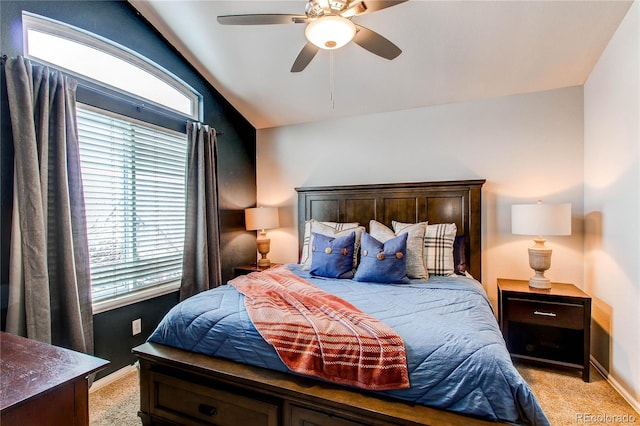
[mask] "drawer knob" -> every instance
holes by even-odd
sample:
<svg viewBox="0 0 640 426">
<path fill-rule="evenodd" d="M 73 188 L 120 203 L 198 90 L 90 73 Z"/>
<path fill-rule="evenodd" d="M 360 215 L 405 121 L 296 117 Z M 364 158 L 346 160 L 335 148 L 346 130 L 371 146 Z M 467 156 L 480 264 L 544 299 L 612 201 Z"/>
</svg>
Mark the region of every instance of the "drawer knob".
<svg viewBox="0 0 640 426">
<path fill-rule="evenodd" d="M 198 408 L 198 411 L 202 414 L 209 416 L 213 416 L 217 414 L 217 408 L 206 404 L 200 404 Z"/>
<path fill-rule="evenodd" d="M 550 312 L 534 311 L 534 315 L 546 316 L 551 317 L 555 317 L 558 315 L 555 313 Z"/>
</svg>

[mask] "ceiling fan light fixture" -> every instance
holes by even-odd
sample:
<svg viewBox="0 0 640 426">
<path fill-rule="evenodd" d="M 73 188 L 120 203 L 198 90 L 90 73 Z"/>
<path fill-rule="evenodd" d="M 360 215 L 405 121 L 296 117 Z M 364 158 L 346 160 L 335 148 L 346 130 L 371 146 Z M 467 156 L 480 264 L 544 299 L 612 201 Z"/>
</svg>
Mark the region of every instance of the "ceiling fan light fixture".
<svg viewBox="0 0 640 426">
<path fill-rule="evenodd" d="M 319 18 L 310 22 L 305 29 L 305 35 L 308 41 L 320 48 L 325 49 L 337 49 L 347 44 L 354 38 L 356 31 L 355 24 L 348 19 L 337 15 L 327 15 Z"/>
</svg>

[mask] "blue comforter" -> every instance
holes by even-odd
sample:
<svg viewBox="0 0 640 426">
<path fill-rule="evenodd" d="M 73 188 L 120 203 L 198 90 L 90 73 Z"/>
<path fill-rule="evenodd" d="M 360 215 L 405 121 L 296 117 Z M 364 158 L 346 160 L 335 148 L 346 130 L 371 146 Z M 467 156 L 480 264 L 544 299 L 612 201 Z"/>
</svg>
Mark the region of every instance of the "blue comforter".
<svg viewBox="0 0 640 426">
<path fill-rule="evenodd" d="M 451 411 L 497 421 L 536 425 L 549 425 L 548 421 L 530 389 L 512 364 L 488 299 L 480 283 L 472 279 L 463 277 L 432 277 L 427 281 L 413 281 L 409 284 L 395 285 L 357 282 L 349 280 L 332 280 L 312 277 L 296 265 L 287 265 L 296 273 L 319 287 L 344 299 L 363 311 L 376 317 L 392 327 L 402 338 L 406 347 L 408 368 L 411 388 L 379 392 L 389 396 Z M 284 372 L 288 371 L 273 348 L 263 340 L 251 322 L 244 306 L 244 297 L 231 286 L 226 285 L 196 295 L 175 306 L 167 315 L 150 337 L 149 341 Z"/>
</svg>

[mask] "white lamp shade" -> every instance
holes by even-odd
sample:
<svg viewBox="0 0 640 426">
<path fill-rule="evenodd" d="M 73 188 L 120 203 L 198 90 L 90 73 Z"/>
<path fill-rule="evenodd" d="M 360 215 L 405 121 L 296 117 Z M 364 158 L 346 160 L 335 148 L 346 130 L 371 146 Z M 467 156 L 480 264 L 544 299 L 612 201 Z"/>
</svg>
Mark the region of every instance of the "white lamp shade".
<svg viewBox="0 0 640 426">
<path fill-rule="evenodd" d="M 332 15 L 327 15 L 319 18 L 308 23 L 305 31 L 305 35 L 309 42 L 322 49 L 336 49 L 345 45 L 351 41 L 355 35 L 356 31 L 356 27 L 351 20 L 340 16 Z"/>
<path fill-rule="evenodd" d="M 523 235 L 551 236 L 554 235 L 571 235 L 571 203 L 557 204 L 539 204 L 526 204 L 512 205 L 512 234 Z"/>
<path fill-rule="evenodd" d="M 270 229 L 279 227 L 278 207 L 258 207 L 256 208 L 251 208 L 245 209 L 245 221 L 247 230 L 259 230 Z"/>
</svg>

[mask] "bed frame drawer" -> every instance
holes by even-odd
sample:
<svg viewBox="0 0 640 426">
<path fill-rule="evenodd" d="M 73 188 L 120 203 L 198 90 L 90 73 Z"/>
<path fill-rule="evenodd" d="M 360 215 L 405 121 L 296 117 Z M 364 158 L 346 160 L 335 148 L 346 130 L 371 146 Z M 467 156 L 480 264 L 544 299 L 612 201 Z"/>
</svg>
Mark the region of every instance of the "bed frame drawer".
<svg viewBox="0 0 640 426">
<path fill-rule="evenodd" d="M 509 298 L 508 303 L 509 317 L 509 321 L 549 326 L 553 326 L 579 330 L 584 327 L 584 307 L 580 304 L 549 302 L 544 302 L 515 298 Z"/>
<path fill-rule="evenodd" d="M 254 425 L 259 426 L 278 426 L 280 411 L 279 405 L 246 397 L 236 393 L 183 381 L 179 379 L 161 374 L 153 373 L 151 385 L 155 387 L 155 397 L 151 404 L 151 414 L 185 425 L 191 425 L 214 424 L 218 426 Z"/>
<path fill-rule="evenodd" d="M 290 410 L 291 421 L 290 422 L 290 426 L 326 425 L 336 426 L 367 426 L 367 424 L 353 421 L 331 414 L 310 409 L 294 405 L 291 405 Z"/>
</svg>

